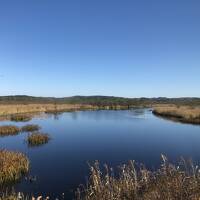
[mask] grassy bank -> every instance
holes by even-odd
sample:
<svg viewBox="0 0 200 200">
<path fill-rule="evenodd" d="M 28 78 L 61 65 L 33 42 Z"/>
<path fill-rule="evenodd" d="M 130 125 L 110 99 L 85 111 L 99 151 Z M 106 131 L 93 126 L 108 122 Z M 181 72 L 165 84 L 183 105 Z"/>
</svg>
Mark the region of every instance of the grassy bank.
<svg viewBox="0 0 200 200">
<path fill-rule="evenodd" d="M 153 113 L 156 115 L 164 117 L 170 119 L 178 121 L 185 123 L 198 124 L 200 124 L 200 107 L 181 106 L 175 106 L 171 105 L 173 106 L 165 106 L 154 108 Z"/>
<path fill-rule="evenodd" d="M 0 115 L 9 115 L 16 114 L 29 113 L 40 112 L 63 111 L 72 110 L 70 109 L 76 110 L 80 109 L 83 107 L 89 109 L 93 107 L 88 105 L 82 106 L 83 105 L 61 104 L 57 105 L 53 104 L 12 104 L 10 105 L 0 105 Z"/>
<path fill-rule="evenodd" d="M 25 121 L 27 118 L 28 120 L 27 113 L 36 113 L 40 112 L 51 113 L 56 114 L 62 112 L 81 110 L 96 110 L 103 109 L 107 110 L 112 109 L 112 110 L 129 109 L 129 106 L 120 105 L 100 106 L 93 105 L 69 104 L 24 104 L 20 104 L 2 105 L 0 103 L 0 116 L 6 116 L 11 115 L 10 120 L 19 121 L 23 121 L 23 117 Z M 26 115 L 21 115 L 24 114 Z"/>
<path fill-rule="evenodd" d="M 27 157 L 23 154 L 22 153 L 4 150 L 0 150 L 0 187 L 2 187 L 8 184 L 19 180 L 22 176 L 23 175 L 28 172 L 29 166 L 29 161 Z"/>
</svg>

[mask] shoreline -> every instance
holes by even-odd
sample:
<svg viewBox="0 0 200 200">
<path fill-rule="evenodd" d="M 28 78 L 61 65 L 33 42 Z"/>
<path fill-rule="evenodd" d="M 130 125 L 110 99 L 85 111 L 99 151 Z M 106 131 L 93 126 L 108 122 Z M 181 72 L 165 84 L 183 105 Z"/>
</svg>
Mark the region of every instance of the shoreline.
<svg viewBox="0 0 200 200">
<path fill-rule="evenodd" d="M 152 112 L 155 116 L 161 117 L 164 119 L 165 119 L 169 120 L 186 124 L 200 125 L 200 107 L 194 108 L 183 106 L 177 107 L 173 106 L 171 107 L 162 107 L 154 108 Z"/>
<path fill-rule="evenodd" d="M 92 110 L 123 110 L 133 108 L 136 106 L 113 105 L 101 106 L 85 104 L 3 104 L 1 105 L 0 106 L 0 117 L 4 117 L 12 115 L 23 114 L 45 113 L 51 113 L 49 114 L 55 113 L 75 111 Z M 138 108 L 142 108 L 146 106 L 138 106 Z"/>
<path fill-rule="evenodd" d="M 11 119 L 9 118 L 13 115 L 31 115 L 29 116 L 35 115 L 40 113 L 55 114 L 65 112 L 81 111 L 90 110 L 127 110 L 135 108 L 152 108 L 152 113 L 156 116 L 160 117 L 177 122 L 181 122 L 182 123 L 200 125 L 200 107 L 180 106 L 172 105 L 153 104 L 155 105 L 137 105 L 139 106 L 131 105 L 101 105 L 79 104 L 65 104 L 43 103 L 35 103 L 37 104 L 32 103 L 28 103 L 26 104 L 0 104 L 0 121 L 6 118 L 7 119 Z"/>
</svg>

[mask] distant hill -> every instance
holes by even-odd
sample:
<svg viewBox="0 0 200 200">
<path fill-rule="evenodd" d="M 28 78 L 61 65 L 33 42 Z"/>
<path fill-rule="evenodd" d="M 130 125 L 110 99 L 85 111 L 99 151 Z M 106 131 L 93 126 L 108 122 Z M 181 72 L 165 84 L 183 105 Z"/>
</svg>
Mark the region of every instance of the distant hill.
<svg viewBox="0 0 200 200">
<path fill-rule="evenodd" d="M 137 105 L 156 104 L 160 103 L 165 104 L 169 104 L 174 103 L 172 104 L 189 105 L 200 105 L 200 98 L 192 98 L 188 97 L 184 98 L 168 98 L 164 97 L 154 98 L 126 98 L 122 97 L 106 96 L 76 96 L 59 98 L 51 97 L 38 97 L 22 95 L 16 95 L 14 96 L 0 96 L 0 104 L 19 104 L 40 103 L 55 103 L 59 104 L 64 103 L 77 104 L 81 104 L 102 105 L 132 105 L 139 106 Z"/>
</svg>

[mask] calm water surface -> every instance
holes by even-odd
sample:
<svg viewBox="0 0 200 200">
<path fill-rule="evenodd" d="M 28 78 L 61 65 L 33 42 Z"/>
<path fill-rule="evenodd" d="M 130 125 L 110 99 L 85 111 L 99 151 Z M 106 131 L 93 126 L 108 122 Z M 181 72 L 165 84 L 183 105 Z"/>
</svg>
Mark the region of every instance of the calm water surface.
<svg viewBox="0 0 200 200">
<path fill-rule="evenodd" d="M 48 144 L 38 147 L 32 148 L 28 148 L 25 140 L 28 133 L 23 133 L 16 136 L 12 136 L 0 138 L 0 148 L 4 148 L 8 149 L 21 151 L 27 154 L 31 162 L 31 167 L 30 174 L 37 177 L 37 181 L 33 183 L 29 183 L 24 179 L 15 187 L 17 191 L 28 192 L 34 194 L 41 194 L 50 195 L 54 194 L 54 197 L 59 197 L 60 194 L 65 193 L 65 199 L 72 199 L 73 191 L 82 183 L 86 183 L 88 172 L 88 167 L 87 162 L 91 162 L 98 159 L 102 164 L 107 163 L 110 165 L 115 166 L 133 159 L 140 163 L 145 163 L 146 167 L 155 168 L 160 164 L 160 154 L 162 153 L 168 156 L 171 161 L 175 161 L 182 156 L 186 158 L 192 158 L 196 163 L 200 163 L 200 126 L 191 125 L 178 123 L 166 120 L 156 117 L 149 110 L 138 109 L 140 110 L 116 111 L 83 111 L 64 113 L 56 116 L 52 115 L 45 115 L 45 117 L 38 117 L 29 122 L 40 125 L 43 132 L 49 133 L 52 139 Z M 28 123 L 16 123 L 5 121 L 0 124 L 16 124 L 20 126 Z"/>
</svg>

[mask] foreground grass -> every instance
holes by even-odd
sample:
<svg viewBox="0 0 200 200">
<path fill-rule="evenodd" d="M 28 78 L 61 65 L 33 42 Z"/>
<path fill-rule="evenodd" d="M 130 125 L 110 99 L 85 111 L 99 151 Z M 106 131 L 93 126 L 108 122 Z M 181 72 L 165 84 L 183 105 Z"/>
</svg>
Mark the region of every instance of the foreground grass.
<svg viewBox="0 0 200 200">
<path fill-rule="evenodd" d="M 17 194 L 13 192 L 13 194 L 8 194 L 4 193 L 6 194 L 3 193 L 0 197 L 0 200 L 31 200 L 31 198 L 27 197 L 26 197 L 22 194 L 21 193 Z"/>
<path fill-rule="evenodd" d="M 175 165 L 168 162 L 167 158 L 162 154 L 162 162 L 159 169 L 152 171 L 148 170 L 142 165 L 136 165 L 134 161 L 130 161 L 127 165 L 121 165 L 116 173 L 114 173 L 114 170 L 105 165 L 105 170 L 101 171 L 98 161 L 92 166 L 90 166 L 90 175 L 87 186 L 80 186 L 75 195 L 75 200 L 200 200 L 200 173 L 199 168 L 193 165 L 192 162 L 187 162 L 181 158 L 179 165 Z M 0 200 L 15 200 L 22 199 L 49 199 L 49 197 L 43 197 L 41 196 L 37 198 L 30 197 L 26 197 L 21 193 L 17 194 L 14 193 L 10 194 L 1 194 Z"/>
<path fill-rule="evenodd" d="M 162 156 L 163 162 L 160 167 L 157 171 L 150 171 L 141 165 L 138 169 L 133 161 L 126 165 L 122 165 L 119 169 L 119 173 L 114 175 L 113 168 L 109 169 L 106 165 L 104 174 L 100 169 L 98 161 L 93 166 L 89 167 L 91 172 L 88 184 L 85 186 L 80 187 L 77 191 L 76 196 L 76 200 L 200 200 L 200 173 L 197 167 L 193 166 L 191 163 L 187 164 L 183 159 L 182 165 L 178 166 L 168 163 L 168 162 L 165 156 Z"/>
<path fill-rule="evenodd" d="M 27 157 L 22 153 L 4 150 L 0 150 L 0 187 L 19 180 L 24 174 L 28 172 L 29 168 L 29 161 Z"/>
<path fill-rule="evenodd" d="M 182 122 L 187 123 L 196 124 L 200 124 L 200 107 L 196 107 L 182 106 L 176 107 L 178 106 L 166 106 L 164 107 L 158 107 L 153 110 L 153 113 L 157 115 L 172 119 Z"/>
<path fill-rule="evenodd" d="M 0 126 L 0 136 L 17 135 L 21 130 L 19 127 L 11 125 L 3 125 L 5 126 Z"/>
<path fill-rule="evenodd" d="M 42 133 L 38 132 L 34 132 L 36 133 L 33 133 L 29 135 L 28 136 L 27 141 L 30 147 L 31 146 L 38 146 L 43 144 L 48 143 L 49 139 L 50 141 L 50 136 L 47 134 Z"/>
</svg>

